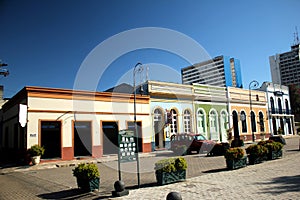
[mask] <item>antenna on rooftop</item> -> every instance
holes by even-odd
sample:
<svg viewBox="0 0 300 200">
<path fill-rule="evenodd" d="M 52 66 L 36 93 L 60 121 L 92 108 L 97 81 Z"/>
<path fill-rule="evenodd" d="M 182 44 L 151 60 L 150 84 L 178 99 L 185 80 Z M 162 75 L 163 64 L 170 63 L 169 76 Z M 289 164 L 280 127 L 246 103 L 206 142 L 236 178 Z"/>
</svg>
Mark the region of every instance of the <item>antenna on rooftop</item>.
<svg viewBox="0 0 300 200">
<path fill-rule="evenodd" d="M 299 39 L 298 33 L 297 26 L 295 27 L 294 40 L 294 45 L 296 45 L 300 44 Z"/>
</svg>

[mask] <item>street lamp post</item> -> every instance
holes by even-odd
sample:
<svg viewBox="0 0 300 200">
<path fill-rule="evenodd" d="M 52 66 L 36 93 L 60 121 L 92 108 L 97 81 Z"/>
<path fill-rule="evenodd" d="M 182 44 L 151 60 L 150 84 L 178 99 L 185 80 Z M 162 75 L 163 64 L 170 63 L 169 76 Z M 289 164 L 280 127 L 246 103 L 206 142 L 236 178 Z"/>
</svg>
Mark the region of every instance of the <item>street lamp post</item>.
<svg viewBox="0 0 300 200">
<path fill-rule="evenodd" d="M 252 100 L 251 93 L 251 89 L 256 88 L 260 85 L 259 84 L 258 81 L 254 80 L 250 82 L 249 85 L 249 93 L 250 109 L 250 117 L 251 127 L 252 135 L 252 139 L 253 143 L 255 141 L 255 137 L 253 129 L 252 114 Z"/>
<path fill-rule="evenodd" d="M 139 158 L 139 137 L 137 128 L 136 115 L 136 82 L 135 78 L 136 72 L 141 72 L 143 70 L 142 65 L 141 63 L 137 63 L 134 68 L 133 73 L 133 79 L 134 95 L 134 124 L 136 141 L 137 155 L 137 174 L 138 184 L 138 188 L 140 188 L 140 181 Z"/>
</svg>

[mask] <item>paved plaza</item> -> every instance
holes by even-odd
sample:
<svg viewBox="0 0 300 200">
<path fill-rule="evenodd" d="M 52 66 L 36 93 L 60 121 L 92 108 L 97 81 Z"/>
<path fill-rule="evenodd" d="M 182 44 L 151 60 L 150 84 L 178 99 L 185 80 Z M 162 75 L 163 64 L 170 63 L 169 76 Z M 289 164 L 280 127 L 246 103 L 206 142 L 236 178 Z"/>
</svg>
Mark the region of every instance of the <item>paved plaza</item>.
<svg viewBox="0 0 300 200">
<path fill-rule="evenodd" d="M 97 162 L 101 175 L 101 182 L 99 192 L 82 194 L 77 190 L 76 180 L 72 174 L 72 170 L 77 161 L 68 162 L 46 163 L 35 166 L 24 166 L 0 169 L 0 199 L 159 199 L 161 200 L 166 199 L 167 194 L 172 191 L 179 192 L 183 199 L 240 199 L 244 198 L 251 199 L 300 199 L 300 161 L 299 140 L 298 136 L 286 139 L 287 144 L 284 148 L 284 157 L 281 159 L 270 161 L 255 165 L 250 165 L 242 169 L 227 171 L 224 156 L 212 157 L 208 157 L 204 155 L 193 155 L 185 156 L 188 163 L 187 179 L 186 181 L 164 186 L 156 186 L 154 170 L 154 163 L 158 160 L 172 156 L 171 152 L 165 152 L 142 154 L 140 161 L 140 170 L 141 188 L 137 189 L 136 162 L 121 164 L 122 174 L 122 178 L 130 192 L 128 196 L 116 198 L 111 197 L 114 182 L 118 179 L 116 156 L 108 156 L 98 160 L 89 160 L 89 162 Z"/>
</svg>

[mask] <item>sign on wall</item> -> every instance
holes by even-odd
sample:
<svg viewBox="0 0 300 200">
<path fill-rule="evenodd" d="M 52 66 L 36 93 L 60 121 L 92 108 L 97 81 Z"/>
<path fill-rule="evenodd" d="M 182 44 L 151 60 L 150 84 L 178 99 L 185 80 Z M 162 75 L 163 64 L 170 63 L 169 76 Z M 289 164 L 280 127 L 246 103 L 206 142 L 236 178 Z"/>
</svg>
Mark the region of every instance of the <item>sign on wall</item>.
<svg viewBox="0 0 300 200">
<path fill-rule="evenodd" d="M 21 126 L 21 127 L 25 127 L 27 122 L 27 105 L 21 104 L 19 104 L 19 122 Z"/>
</svg>

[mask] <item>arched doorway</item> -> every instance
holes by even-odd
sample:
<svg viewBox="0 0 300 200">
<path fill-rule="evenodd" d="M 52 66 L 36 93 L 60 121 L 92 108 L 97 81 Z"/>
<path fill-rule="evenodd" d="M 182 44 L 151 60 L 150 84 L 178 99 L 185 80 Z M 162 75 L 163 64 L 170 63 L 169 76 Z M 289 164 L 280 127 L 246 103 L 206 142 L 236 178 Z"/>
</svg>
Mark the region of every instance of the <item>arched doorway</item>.
<svg viewBox="0 0 300 200">
<path fill-rule="evenodd" d="M 284 121 L 282 117 L 280 119 L 280 127 L 282 131 L 281 134 L 285 135 L 285 130 Z"/>
<path fill-rule="evenodd" d="M 272 119 L 272 120 L 273 134 L 276 135 L 277 135 L 277 129 L 276 120 L 274 116 Z"/>
<path fill-rule="evenodd" d="M 163 148 L 165 147 L 164 132 L 164 120 L 163 113 L 161 109 L 158 108 L 154 110 L 154 123 L 155 141 L 155 149 Z"/>
<path fill-rule="evenodd" d="M 232 113 L 233 121 L 234 135 L 234 139 L 238 139 L 240 138 L 239 134 L 238 119 L 238 115 L 236 111 L 233 111 Z"/>
</svg>

